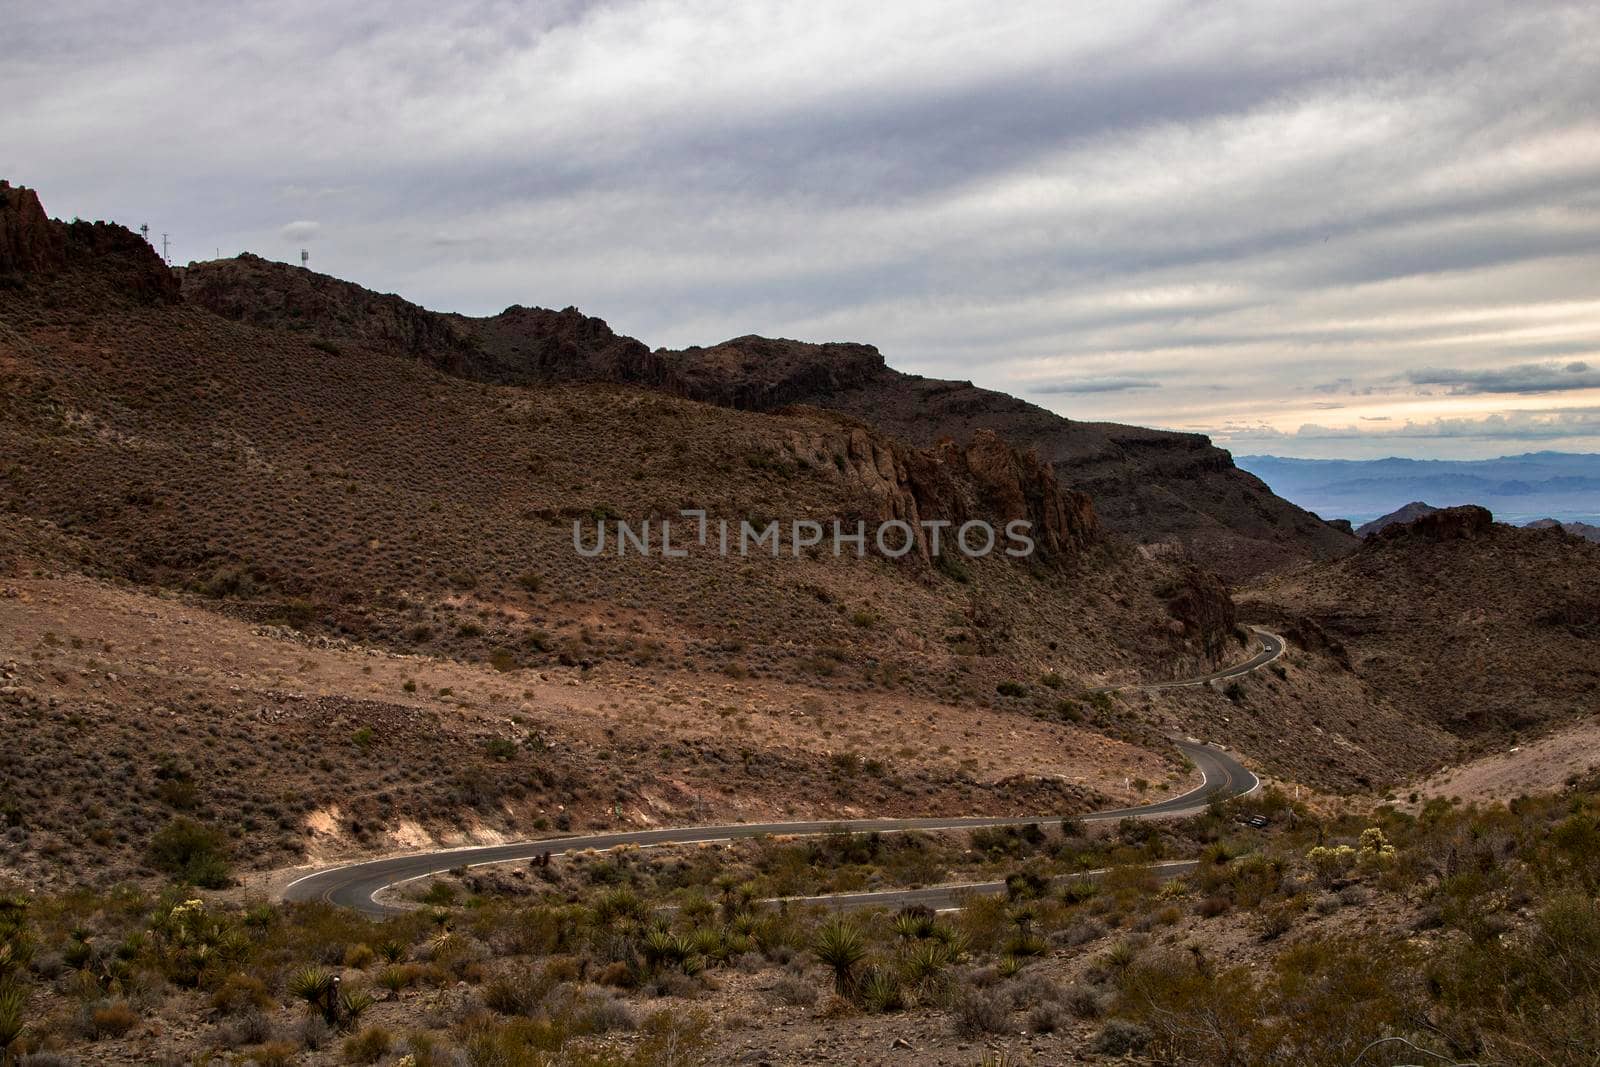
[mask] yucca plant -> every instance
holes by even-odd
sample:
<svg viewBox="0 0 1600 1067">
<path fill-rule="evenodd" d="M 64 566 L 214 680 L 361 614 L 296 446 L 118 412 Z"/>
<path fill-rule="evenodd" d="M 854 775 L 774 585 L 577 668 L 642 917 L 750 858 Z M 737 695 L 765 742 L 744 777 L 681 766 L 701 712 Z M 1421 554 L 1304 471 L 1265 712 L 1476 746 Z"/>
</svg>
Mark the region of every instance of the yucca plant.
<svg viewBox="0 0 1600 1067">
<path fill-rule="evenodd" d="M 871 1013 L 880 1013 L 900 1010 L 905 1007 L 905 997 L 899 978 L 890 970 L 873 967 L 866 971 L 857 986 L 857 999 L 863 1009 Z"/>
<path fill-rule="evenodd" d="M 1008 939 L 1002 949 L 1006 954 L 1021 958 L 1037 957 L 1045 954 L 1048 947 L 1044 939 L 1036 934 L 1028 932 L 1022 932 Z"/>
<path fill-rule="evenodd" d="M 9 983 L 0 986 L 0 1064 L 11 1064 L 10 1050 L 25 1029 L 23 1016 L 28 997 L 24 986 Z"/>
<path fill-rule="evenodd" d="M 836 993 L 848 997 L 853 991 L 856 979 L 855 968 L 865 958 L 867 950 L 864 936 L 856 926 L 843 919 L 833 918 L 824 923 L 817 932 L 812 948 L 819 960 L 834 971 Z"/>
<path fill-rule="evenodd" d="M 300 970 L 290 977 L 287 984 L 288 992 L 294 997 L 313 1004 L 323 1001 L 332 987 L 335 975 L 323 968 L 313 966 Z"/>
<path fill-rule="evenodd" d="M 287 989 L 291 996 L 306 1002 L 308 1009 L 318 1011 L 330 1025 L 337 1023 L 339 1018 L 339 1004 L 335 992 L 338 980 L 334 974 L 324 968 L 312 966 L 304 969 L 291 976 L 287 984 Z"/>
<path fill-rule="evenodd" d="M 340 994 L 338 1001 L 338 1024 L 345 1028 L 353 1028 L 361 1017 L 374 1003 L 374 997 L 364 990 L 350 990 Z"/>
<path fill-rule="evenodd" d="M 920 940 L 932 936 L 936 924 L 932 915 L 920 912 L 902 911 L 892 920 L 892 929 L 896 937 L 905 941 Z"/>
<path fill-rule="evenodd" d="M 954 961 L 955 955 L 949 946 L 939 941 L 930 939 L 914 943 L 905 955 L 902 966 L 906 980 L 914 985 L 939 977 Z"/>
</svg>

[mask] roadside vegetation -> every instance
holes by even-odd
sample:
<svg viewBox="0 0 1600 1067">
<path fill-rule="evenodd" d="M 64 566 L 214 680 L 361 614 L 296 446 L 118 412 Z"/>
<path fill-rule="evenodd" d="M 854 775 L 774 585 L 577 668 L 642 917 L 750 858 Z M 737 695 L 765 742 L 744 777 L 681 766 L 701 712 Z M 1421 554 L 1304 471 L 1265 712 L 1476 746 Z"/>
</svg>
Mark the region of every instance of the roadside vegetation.
<svg viewBox="0 0 1600 1067">
<path fill-rule="evenodd" d="M 1095 835 L 1074 824 L 952 836 L 835 834 L 805 841 L 756 841 L 744 847 L 566 857 L 549 867 L 453 875 L 422 891 L 430 904 L 378 924 L 329 906 L 220 902 L 184 886 L 0 898 L 0 1039 L 16 1063 L 42 1065 L 145 1056 L 152 1062 L 500 1064 L 664 1064 L 721 1062 L 732 1043 L 763 1033 L 750 1009 L 825 1033 L 892 1032 L 1004 1050 L 1023 1040 L 1088 1054 L 1198 1064 L 1593 1063 L 1600 1054 L 1600 782 L 1588 780 L 1558 794 L 1483 809 L 1435 801 L 1410 814 L 1391 809 L 1323 818 L 1270 791 L 1171 825 L 1126 824 Z M 951 875 L 1001 874 L 1005 892 L 967 898 L 959 910 L 883 909 L 840 914 L 768 898 L 789 893 L 922 883 Z M 1193 876 L 1161 883 L 1146 865 L 1177 853 L 1200 859 Z M 186 827 L 177 843 L 209 843 Z"/>
</svg>

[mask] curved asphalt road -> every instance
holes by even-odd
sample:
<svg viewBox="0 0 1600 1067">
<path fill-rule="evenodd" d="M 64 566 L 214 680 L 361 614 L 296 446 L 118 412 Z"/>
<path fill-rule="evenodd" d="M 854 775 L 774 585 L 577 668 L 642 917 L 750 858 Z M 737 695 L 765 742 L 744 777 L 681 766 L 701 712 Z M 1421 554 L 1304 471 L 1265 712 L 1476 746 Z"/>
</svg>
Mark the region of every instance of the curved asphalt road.
<svg viewBox="0 0 1600 1067">
<path fill-rule="evenodd" d="M 291 882 L 282 893 L 288 901 L 324 900 L 377 918 L 405 913 L 409 908 L 376 900 L 374 895 L 396 884 L 459 868 L 528 860 L 549 853 L 609 849 L 627 845 L 644 847 L 722 841 L 760 836 L 807 836 L 836 832 L 887 832 L 1023 825 L 1060 819 L 1057 815 L 856 819 L 738 824 L 613 832 L 419 853 L 367 861 L 318 871 Z M 1086 822 L 1179 816 L 1203 810 L 1214 794 L 1228 797 L 1252 792 L 1259 783 L 1257 777 L 1222 750 L 1194 739 L 1173 739 L 1202 772 L 1202 785 L 1166 801 L 1078 816 Z M 962 892 L 991 892 L 1003 889 L 1003 882 L 817 897 L 816 902 L 842 907 L 920 903 L 947 907 Z M 1276 659 L 1284 651 L 1281 638 L 1258 629 L 1265 650 L 1245 663 L 1198 679 L 1124 687 L 1142 689 L 1162 689 L 1196 685 L 1244 674 Z M 1192 869 L 1192 862 L 1161 865 L 1157 876 L 1172 877 Z"/>
</svg>

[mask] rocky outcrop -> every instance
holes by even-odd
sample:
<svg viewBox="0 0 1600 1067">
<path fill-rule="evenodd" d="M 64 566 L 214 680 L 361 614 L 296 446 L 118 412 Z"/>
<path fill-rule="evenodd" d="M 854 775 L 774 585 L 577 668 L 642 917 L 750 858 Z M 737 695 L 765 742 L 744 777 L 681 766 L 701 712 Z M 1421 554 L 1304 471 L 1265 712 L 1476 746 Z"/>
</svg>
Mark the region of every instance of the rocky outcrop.
<svg viewBox="0 0 1600 1067">
<path fill-rule="evenodd" d="M 839 474 L 862 502 L 859 517 L 873 525 L 897 519 L 912 526 L 915 539 L 914 557 L 928 563 L 933 558 L 932 532 L 920 525 L 925 522 L 949 523 L 939 534 L 941 552 L 952 551 L 961 524 L 975 520 L 986 521 L 995 532 L 994 553 L 1015 545 L 1006 539 L 1006 524 L 1019 520 L 1028 523 L 1027 535 L 1034 543 L 1034 558 L 1061 565 L 1106 539 L 1088 497 L 1062 488 L 1048 467 L 1035 454 L 1019 452 L 991 433 L 980 433 L 967 445 L 948 440 L 931 449 L 915 448 L 836 415 L 842 432 L 839 439 L 794 436 L 789 446 L 793 459 L 821 466 L 831 452 Z M 972 546 L 984 543 L 974 532 Z"/>
<path fill-rule="evenodd" d="M 1169 615 L 1183 626 L 1185 637 L 1196 640 L 1211 660 L 1218 660 L 1238 635 L 1236 607 L 1223 583 L 1213 573 L 1189 567 L 1175 589 L 1170 590 L 1167 604 Z"/>
<path fill-rule="evenodd" d="M 770 410 L 797 403 L 817 405 L 818 398 L 865 384 L 886 369 L 882 355 L 871 345 L 848 343 L 817 344 L 747 335 L 708 348 L 694 347 L 677 351 L 659 350 L 657 354 L 669 363 L 684 395 L 710 403 L 748 410 Z"/>
<path fill-rule="evenodd" d="M 528 384 L 559 381 L 617 382 L 641 385 L 683 395 L 685 390 L 664 359 L 636 339 L 615 333 L 603 319 L 585 315 L 573 306 L 559 311 L 514 305 L 496 316 L 480 319 L 451 316 L 453 323 L 478 346 L 477 377 L 509 384 Z"/>
<path fill-rule="evenodd" d="M 49 220 L 34 190 L 10 186 L 9 182 L 0 180 L 0 273 L 21 274 L 57 271 L 66 265 L 66 253 L 64 227 Z"/>
<path fill-rule="evenodd" d="M 1036 455 L 1063 483 L 1094 498 L 1100 522 L 1137 543 L 1180 543 L 1190 555 L 1232 581 L 1287 563 L 1340 555 L 1356 547 L 1352 536 L 1278 497 L 1202 435 L 1071 420 L 1006 394 L 977 388 L 970 382 L 928 379 L 895 371 L 872 345 L 839 342 L 819 344 L 747 335 L 707 347 L 653 351 L 577 310 L 512 307 L 492 317 L 433 316 L 450 324 L 451 333 L 439 337 L 411 326 L 410 316 L 434 314 L 409 304 L 400 328 L 358 329 L 366 341 L 430 360 L 447 372 L 493 382 L 606 381 L 643 386 L 721 406 L 761 412 L 801 405 L 844 413 L 912 446 L 935 449 L 943 439 L 972 443 L 983 430 Z M 305 301 L 292 316 L 257 293 L 264 278 L 229 277 L 217 264 L 194 264 L 185 273 L 186 292 L 221 313 L 337 339 L 369 306 L 355 297 L 326 308 Z M 1036 475 L 1017 472 L 1018 488 L 1038 507 L 1046 506 Z M 203 272 L 244 291 L 225 296 L 192 280 Z M 280 270 L 306 277 L 299 269 L 277 264 Z M 318 285 L 347 285 L 327 278 Z"/>
<path fill-rule="evenodd" d="M 1484 535 L 1493 529 L 1493 517 L 1487 509 L 1471 505 L 1432 511 L 1410 521 L 1390 524 L 1369 536 L 1369 545 L 1379 545 L 1400 541 L 1444 542 L 1470 539 Z"/>
<path fill-rule="evenodd" d="M 126 228 L 112 223 L 75 221 L 67 224 L 48 217 L 35 191 L 0 180 L 0 274 L 16 285 L 66 276 L 99 296 L 127 297 L 142 301 L 175 302 L 179 297 L 178 281 L 145 240 Z"/>
<path fill-rule="evenodd" d="M 1600 542 L 1600 526 L 1577 521 L 1565 522 L 1552 518 L 1545 518 L 1525 524 L 1528 529 L 1558 529 L 1568 534 L 1592 542 Z"/>
<path fill-rule="evenodd" d="M 1279 626 L 1283 636 L 1293 644 L 1302 649 L 1326 656 L 1347 670 L 1352 668 L 1347 648 L 1315 620 L 1302 615 L 1294 615 L 1286 618 Z"/>
<path fill-rule="evenodd" d="M 743 336 L 712 347 L 665 352 L 686 395 L 716 403 L 760 410 L 793 403 L 844 412 L 915 445 L 930 447 L 944 439 L 971 440 L 976 432 L 989 430 L 1022 449 L 1034 449 L 1064 483 L 1091 496 L 1105 525 L 1130 539 L 1148 543 L 1177 541 L 1207 566 L 1231 578 L 1242 578 L 1290 561 L 1336 556 L 1356 547 L 1350 534 L 1279 498 L 1262 481 L 1235 466 L 1230 455 L 1202 435 L 1071 420 L 1008 395 L 976 387 L 970 382 L 929 379 L 892 370 L 873 346 L 841 343 L 817 344 Z"/>
<path fill-rule="evenodd" d="M 300 332 L 329 344 L 362 343 L 423 360 L 450 374 L 469 374 L 477 348 L 450 320 L 394 295 L 374 293 L 354 284 L 291 265 L 246 253 L 232 259 L 191 264 L 180 271 L 184 299 L 237 322 Z"/>
<path fill-rule="evenodd" d="M 1366 538 L 1397 524 L 1403 525 L 1421 517 L 1435 513 L 1438 509 L 1421 501 L 1413 501 L 1394 511 L 1355 528 L 1354 532 L 1358 536 Z"/>
</svg>

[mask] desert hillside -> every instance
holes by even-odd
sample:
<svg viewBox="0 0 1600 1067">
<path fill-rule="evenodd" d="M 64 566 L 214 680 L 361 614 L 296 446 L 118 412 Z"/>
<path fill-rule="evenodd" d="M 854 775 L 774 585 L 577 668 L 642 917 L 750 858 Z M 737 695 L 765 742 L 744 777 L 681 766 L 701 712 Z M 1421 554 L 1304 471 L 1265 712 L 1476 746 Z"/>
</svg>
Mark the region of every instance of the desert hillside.
<svg viewBox="0 0 1600 1067">
<path fill-rule="evenodd" d="M 1230 578 L 1243 578 L 1293 561 L 1334 556 L 1355 546 L 1350 535 L 1281 499 L 1202 436 L 1067 419 L 1012 397 L 962 382 L 927 379 L 889 369 L 876 349 L 861 343 L 813 344 L 748 336 L 707 348 L 654 351 L 570 307 L 561 312 L 519 306 L 479 319 L 430 312 L 395 296 L 375 294 L 351 283 L 249 255 L 191 265 L 182 271 L 185 297 L 230 318 L 335 342 L 359 342 L 414 356 L 450 373 L 498 383 L 624 382 L 747 411 L 771 411 L 798 404 L 845 412 L 898 439 L 927 448 L 948 437 L 963 443 L 988 430 L 1025 449 L 1036 449 L 1064 484 L 1090 495 L 1108 528 L 1137 543 L 1180 543 L 1204 566 Z"/>
<path fill-rule="evenodd" d="M 1376 699 L 1390 702 L 1414 722 L 1438 726 L 1469 742 L 1484 745 L 1537 734 L 1591 711 L 1600 685 L 1600 663 L 1596 656 L 1600 546 L 1558 529 L 1528 529 L 1499 524 L 1481 507 L 1443 509 L 1382 528 L 1368 538 L 1361 551 L 1342 559 L 1275 576 L 1243 594 L 1244 609 L 1255 617 L 1275 618 L 1284 632 L 1310 646 L 1321 646 L 1323 659 L 1347 665 Z"/>
<path fill-rule="evenodd" d="M 175 814 L 228 822 L 256 867 L 434 841 L 479 840 L 544 828 L 659 824 L 725 816 L 996 810 L 1081 810 L 1187 780 L 1167 741 L 1171 715 L 1087 696 L 1093 686 L 1182 675 L 1248 654 L 1230 599 L 1218 580 L 1169 555 L 1135 549 L 1103 529 L 1088 498 L 1060 487 L 1048 467 L 990 434 L 919 450 L 840 414 L 801 408 L 756 414 L 611 382 L 496 385 L 452 375 L 385 335 L 329 337 L 232 321 L 181 298 L 176 281 L 142 241 L 117 226 L 51 223 L 29 190 L 0 189 L 0 311 L 0 605 L 5 723 L 17 739 L 0 764 L 0 788 L 20 823 L 8 868 L 29 878 L 119 876 L 140 868 L 150 832 Z M 923 545 L 900 560 L 819 550 L 727 557 L 694 543 L 684 558 L 577 554 L 573 524 L 661 522 L 688 508 L 727 520 L 1030 520 L 1039 544 L 1032 559 L 933 557 Z M 81 787 L 98 798 L 87 822 L 67 800 Z M 797 798 L 795 781 L 833 783 Z"/>
</svg>

